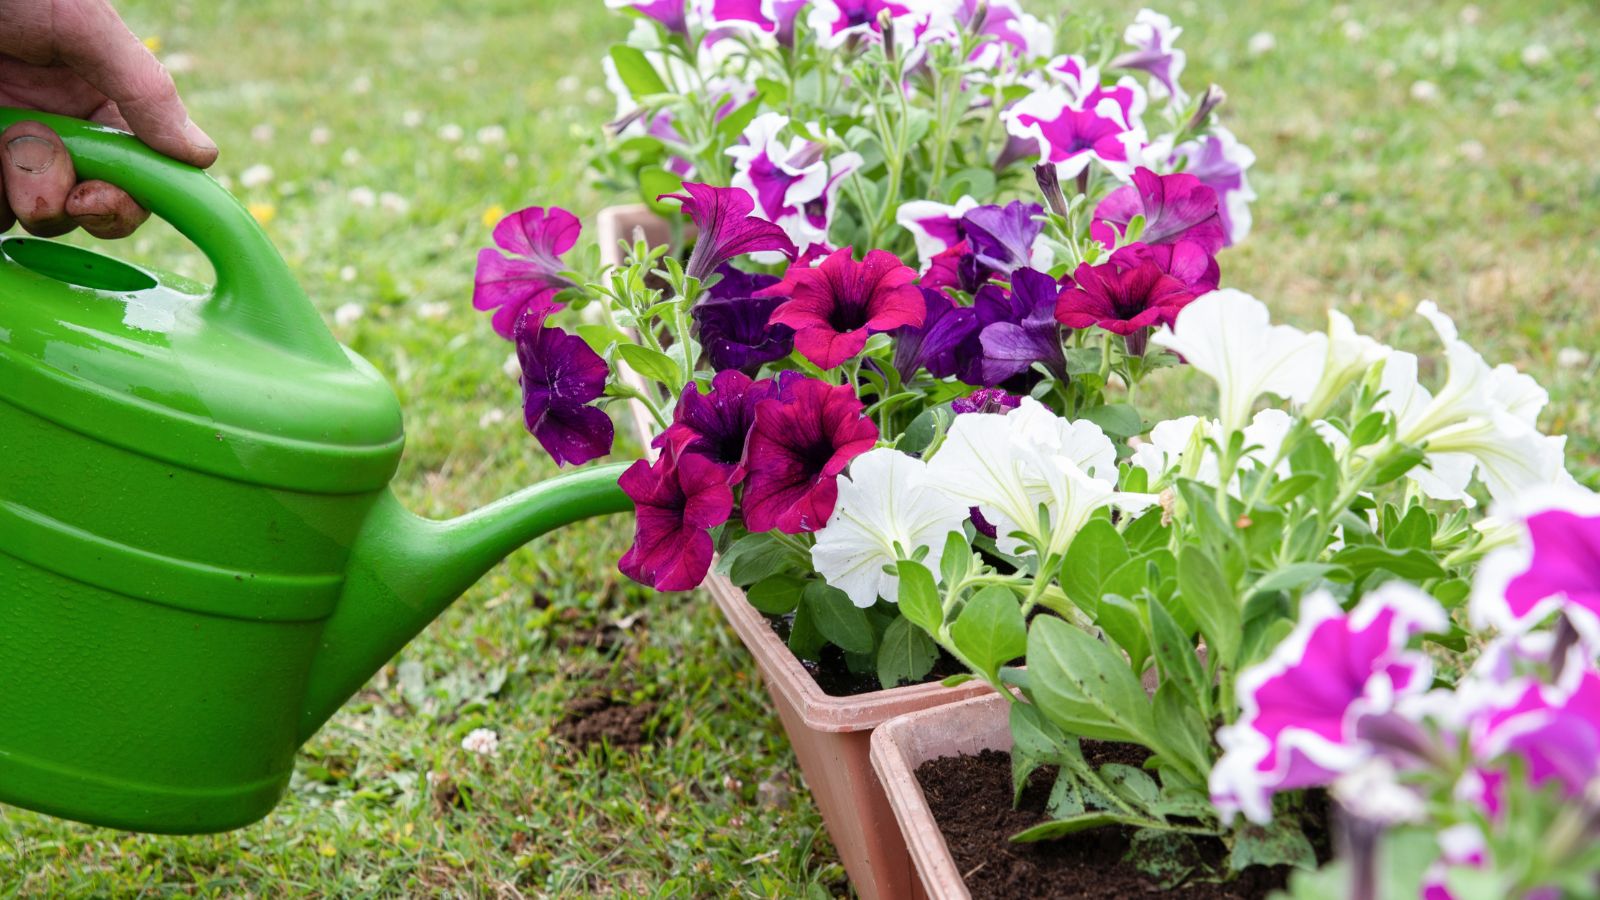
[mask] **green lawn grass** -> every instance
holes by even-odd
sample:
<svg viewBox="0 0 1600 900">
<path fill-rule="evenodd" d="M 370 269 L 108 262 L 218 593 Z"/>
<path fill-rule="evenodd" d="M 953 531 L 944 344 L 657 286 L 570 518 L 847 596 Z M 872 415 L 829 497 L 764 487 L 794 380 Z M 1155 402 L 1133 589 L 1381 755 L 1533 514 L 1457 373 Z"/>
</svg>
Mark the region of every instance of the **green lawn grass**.
<svg viewBox="0 0 1600 900">
<path fill-rule="evenodd" d="M 840 867 L 747 657 L 703 596 L 657 597 L 620 579 L 613 566 L 629 535 L 619 517 L 570 528 L 519 553 L 470 592 L 307 745 L 290 797 L 264 822 L 230 835 L 188 838 L 137 837 L 0 809 L 0 896 L 505 896 L 575 895 L 826 896 L 847 891 Z M 391 376 L 406 408 L 410 443 L 397 490 L 419 513 L 458 514 L 554 471 L 518 422 L 515 383 L 501 370 L 510 349 L 469 305 L 474 251 L 487 240 L 486 210 L 552 203 L 590 214 L 604 202 L 584 181 L 580 139 L 611 115 L 596 60 L 626 27 L 596 2 L 122 2 L 133 28 L 158 40 L 197 118 L 224 147 L 217 172 L 269 219 L 268 229 L 306 286 L 345 340 Z M 1228 122 L 1259 154 L 1255 235 L 1223 259 L 1225 283 L 1251 291 L 1303 325 L 1336 303 L 1374 333 L 1429 351 L 1431 336 L 1408 312 L 1424 297 L 1437 299 L 1492 361 L 1511 361 L 1535 373 L 1555 396 L 1546 424 L 1571 434 L 1574 457 L 1589 467 L 1599 461 L 1600 185 L 1600 12 L 1561 2 L 1327 4 L 1285 1 L 1179 2 L 1161 7 L 1185 25 L 1192 88 L 1214 79 L 1229 89 Z M 641 750 L 576 748 L 556 732 L 570 700 L 595 696 L 651 706 Z M 162 225 L 115 248 L 130 259 L 204 276 L 205 263 Z M 462 751 L 461 738 L 480 725 L 502 735 L 497 758 Z M 1247 51 L 1256 32 L 1275 36 L 1271 52 Z"/>
</svg>

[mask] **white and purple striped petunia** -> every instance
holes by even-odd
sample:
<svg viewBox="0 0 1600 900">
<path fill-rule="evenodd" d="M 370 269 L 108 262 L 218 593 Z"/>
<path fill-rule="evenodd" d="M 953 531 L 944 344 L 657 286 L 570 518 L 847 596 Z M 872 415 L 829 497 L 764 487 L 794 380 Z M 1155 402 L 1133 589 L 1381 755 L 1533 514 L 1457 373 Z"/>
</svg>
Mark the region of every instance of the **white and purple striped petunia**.
<svg viewBox="0 0 1600 900">
<path fill-rule="evenodd" d="M 685 0 L 606 0 L 607 7 L 614 9 L 630 9 L 647 18 L 657 22 L 670 31 L 679 34 L 686 34 L 688 30 L 688 22 Z"/>
<path fill-rule="evenodd" d="M 1445 630 L 1449 622 L 1444 611 L 1434 599 L 1408 584 L 1391 581 L 1368 594 L 1347 614 L 1329 593 L 1319 591 L 1303 598 L 1298 625 L 1265 661 L 1240 673 L 1236 683 L 1241 713 L 1235 722 L 1218 730 L 1217 739 L 1224 752 L 1210 774 L 1211 800 L 1226 820 L 1241 812 L 1252 822 L 1267 823 L 1271 818 L 1273 793 L 1325 784 L 1369 758 L 1374 750 L 1357 735 L 1363 721 L 1393 711 L 1401 699 L 1422 694 L 1432 685 L 1431 663 L 1423 652 L 1406 649 L 1409 639 L 1420 632 Z"/>
<path fill-rule="evenodd" d="M 904 204 L 897 210 L 896 222 L 913 235 L 922 271 L 926 269 L 932 258 L 956 245 L 963 239 L 962 218 L 980 204 L 970 196 L 963 196 L 954 204 L 942 204 L 935 201 L 916 201 Z"/>
<path fill-rule="evenodd" d="M 1146 142 L 1146 135 L 1139 118 L 1146 104 L 1145 91 L 1129 78 L 1108 89 L 1086 78 L 1069 83 L 1064 81 L 1024 97 L 1002 115 L 1008 131 L 1014 137 L 1033 144 L 1041 162 L 1055 164 L 1060 178 L 1074 178 L 1096 161 L 1120 180 L 1128 180 Z M 1070 77 L 1089 74 L 1094 70 L 1070 64 L 1063 71 Z"/>
<path fill-rule="evenodd" d="M 732 186 L 745 191 L 755 200 L 755 214 L 782 227 L 798 249 L 827 244 L 835 200 L 843 179 L 864 164 L 861 155 L 850 151 L 827 157 L 825 145 L 796 136 L 786 142 L 783 138 L 790 120 L 779 113 L 765 113 L 753 120 L 744 133 L 742 142 L 726 151 L 736 162 Z"/>
<path fill-rule="evenodd" d="M 1124 41 L 1137 49 L 1118 56 L 1111 61 L 1111 68 L 1132 69 L 1146 72 L 1151 77 L 1150 92 L 1155 98 L 1170 97 L 1173 103 L 1180 106 L 1188 101 L 1179 83 L 1179 78 L 1185 66 L 1186 58 L 1184 51 L 1175 48 L 1175 41 L 1181 34 L 1183 29 L 1174 25 L 1169 17 L 1146 8 L 1141 9 L 1124 33 Z"/>
<path fill-rule="evenodd" d="M 1215 124 L 1208 134 L 1176 146 L 1169 161 L 1175 164 L 1182 160 L 1184 172 L 1194 176 L 1217 193 L 1220 203 L 1219 212 L 1231 246 L 1241 242 L 1249 235 L 1252 225 L 1251 204 L 1257 197 L 1248 180 L 1247 170 L 1255 163 L 1255 154 L 1226 128 Z"/>
</svg>

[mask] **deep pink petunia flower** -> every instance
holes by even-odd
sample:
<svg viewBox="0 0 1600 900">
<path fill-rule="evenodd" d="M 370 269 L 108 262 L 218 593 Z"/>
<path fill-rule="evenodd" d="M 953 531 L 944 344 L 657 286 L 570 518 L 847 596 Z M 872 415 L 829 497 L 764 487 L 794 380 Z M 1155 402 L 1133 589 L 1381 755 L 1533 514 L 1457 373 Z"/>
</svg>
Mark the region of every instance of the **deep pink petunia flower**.
<svg viewBox="0 0 1600 900">
<path fill-rule="evenodd" d="M 759 296 L 781 296 L 789 298 L 773 312 L 769 322 L 788 326 L 796 330 L 795 347 L 805 358 L 823 369 L 832 369 L 861 352 L 870 334 L 890 331 L 905 325 L 921 326 L 927 310 L 920 290 L 915 286 L 916 272 L 887 250 L 871 250 L 861 262 L 854 262 L 852 249 L 846 247 L 834 253 L 815 268 L 791 266 L 782 282 L 761 292 Z"/>
<path fill-rule="evenodd" d="M 489 248 L 480 251 L 476 270 L 473 306 L 480 310 L 494 310 L 493 325 L 497 333 L 509 340 L 515 338 L 519 319 L 525 310 L 531 310 L 539 321 L 551 312 L 562 307 L 553 300 L 560 291 L 574 284 L 560 274 L 565 268 L 559 257 L 573 247 L 581 232 L 581 223 L 572 213 L 560 208 L 531 207 L 509 215 L 498 223 L 493 232 L 493 240 L 505 253 Z"/>
<path fill-rule="evenodd" d="M 758 403 L 775 393 L 777 385 L 770 379 L 755 381 L 738 370 L 730 369 L 719 373 L 713 378 L 710 392 L 702 395 L 694 383 L 686 386 L 674 411 L 674 423 L 653 441 L 654 447 L 667 448 L 677 456 L 696 455 L 714 462 L 724 470 L 728 484 L 737 484 L 744 479 L 746 445 Z"/>
<path fill-rule="evenodd" d="M 519 322 L 516 338 L 517 354 L 521 366 L 526 426 L 559 465 L 578 464 L 609 454 L 615 429 L 608 414 L 587 404 L 603 395 L 609 371 L 604 360 L 582 339 L 557 328 L 543 326 L 542 319 L 530 310 Z"/>
<path fill-rule="evenodd" d="M 640 15 L 658 22 L 670 31 L 680 34 L 686 34 L 688 29 L 685 0 L 607 0 L 607 6 L 614 8 L 623 8 L 632 9 Z"/>
<path fill-rule="evenodd" d="M 645 460 L 636 461 L 619 479 L 620 486 L 636 505 L 636 530 L 634 543 L 619 561 L 619 569 L 631 579 L 662 591 L 690 590 L 699 585 L 710 567 L 714 546 L 708 530 L 726 521 L 732 513 L 733 497 L 722 468 L 706 458 L 691 454 L 676 458 L 669 452 L 652 464 Z"/>
<path fill-rule="evenodd" d="M 1154 262 L 1146 261 L 1124 266 L 1113 260 L 1100 265 L 1081 264 L 1073 275 L 1074 285 L 1062 292 L 1055 305 L 1055 318 L 1064 325 L 1079 329 L 1097 326 L 1118 335 L 1131 336 L 1153 327 L 1173 324 L 1179 311 L 1196 296 L 1186 284 L 1163 272 Z"/>
<path fill-rule="evenodd" d="M 1162 272 L 1182 282 L 1197 296 L 1217 289 L 1220 281 L 1220 269 L 1214 255 L 1208 254 L 1200 244 L 1187 240 L 1181 240 L 1171 244 L 1152 245 L 1139 242 L 1122 247 L 1112 254 L 1111 261 L 1125 268 L 1131 268 L 1146 262 L 1153 263 Z"/>
<path fill-rule="evenodd" d="M 1182 173 L 1161 176 L 1143 166 L 1133 172 L 1133 184 L 1118 188 L 1096 205 L 1090 234 L 1107 247 L 1114 246 L 1118 237 L 1136 215 L 1144 217 L 1145 224 L 1139 240 L 1150 245 L 1171 244 L 1183 239 L 1193 242 L 1212 255 L 1228 244 L 1227 233 L 1220 217 L 1216 192 L 1193 175 Z"/>
<path fill-rule="evenodd" d="M 862 414 L 864 407 L 849 385 L 836 386 L 790 372 L 781 375 L 777 395 L 758 402 L 745 454 L 747 473 L 742 497 L 745 526 L 754 533 L 776 529 L 789 534 L 817 531 L 827 524 L 837 498 L 837 479 L 852 459 L 873 448 L 880 434 L 875 424 Z"/>
<path fill-rule="evenodd" d="M 1530 516 L 1526 521 L 1532 549 L 1532 558 L 1528 569 L 1511 580 L 1506 589 L 1505 598 L 1514 615 L 1527 619 L 1545 600 L 1560 596 L 1566 605 L 1579 607 L 1591 615 L 1600 617 L 1600 516 L 1584 516 L 1567 510 L 1553 509 Z"/>
<path fill-rule="evenodd" d="M 776 251 L 793 260 L 798 251 L 783 229 L 774 223 L 751 215 L 755 207 L 755 200 L 743 190 L 696 183 L 684 183 L 687 194 L 662 195 L 658 200 L 670 198 L 681 200 L 682 211 L 692 219 L 699 233 L 686 267 L 686 274 L 704 280 L 720 266 L 736 257 L 758 252 Z"/>
</svg>

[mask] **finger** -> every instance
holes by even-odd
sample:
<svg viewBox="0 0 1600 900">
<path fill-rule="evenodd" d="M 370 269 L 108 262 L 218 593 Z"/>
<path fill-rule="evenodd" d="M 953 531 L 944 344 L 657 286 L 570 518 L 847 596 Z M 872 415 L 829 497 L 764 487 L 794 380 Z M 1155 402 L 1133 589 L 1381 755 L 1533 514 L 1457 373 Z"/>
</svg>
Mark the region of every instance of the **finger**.
<svg viewBox="0 0 1600 900">
<path fill-rule="evenodd" d="M 132 132 L 150 147 L 179 160 L 205 168 L 215 161 L 218 152 L 215 142 L 190 120 L 170 75 L 145 45 L 131 32 L 107 3 L 100 1 L 81 4 L 81 15 L 63 16 L 57 21 L 61 57 L 77 74 L 109 98 Z"/>
<path fill-rule="evenodd" d="M 54 132 L 37 122 L 19 122 L 0 133 L 0 167 L 5 173 L 5 198 L 13 214 L 28 232 L 38 237 L 51 237 L 67 233 L 76 226 L 66 211 L 66 198 L 76 184 L 75 170 L 66 149 Z"/>
<path fill-rule="evenodd" d="M 12 213 L 8 203 L 5 198 L 4 187 L 4 177 L 3 166 L 0 166 L 0 235 L 8 231 L 15 222 L 15 217 Z"/>
<path fill-rule="evenodd" d="M 92 180 L 79 183 L 70 193 L 66 202 L 66 211 L 76 224 L 95 237 L 103 239 L 117 239 L 129 236 L 149 218 L 149 212 L 138 204 L 124 191 L 106 182 Z"/>
</svg>

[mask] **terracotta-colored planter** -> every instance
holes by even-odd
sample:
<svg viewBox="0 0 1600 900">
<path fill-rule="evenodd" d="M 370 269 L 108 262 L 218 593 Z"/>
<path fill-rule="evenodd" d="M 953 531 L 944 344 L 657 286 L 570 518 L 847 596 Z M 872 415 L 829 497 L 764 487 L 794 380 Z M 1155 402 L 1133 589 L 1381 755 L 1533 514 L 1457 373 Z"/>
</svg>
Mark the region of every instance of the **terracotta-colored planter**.
<svg viewBox="0 0 1600 900">
<path fill-rule="evenodd" d="M 1013 746 L 1006 699 L 991 693 L 955 704 L 920 711 L 894 719 L 872 733 L 870 754 L 872 763 L 884 789 L 917 875 L 910 891 L 899 896 L 932 900 L 968 900 L 970 893 L 928 805 L 916 774 L 917 767 L 933 759 L 977 754 L 987 750 L 1009 752 Z"/>
<path fill-rule="evenodd" d="M 916 880 L 901 832 L 869 757 L 872 730 L 898 716 L 975 697 L 991 690 L 980 682 L 947 689 L 936 682 L 838 698 L 824 693 L 760 612 L 748 603 L 742 590 L 713 573 L 705 586 L 755 660 L 833 841 L 856 890 L 864 900 L 897 900 L 914 895 Z M 630 238 L 640 228 L 650 241 L 666 240 L 666 226 L 644 206 L 612 207 L 600 213 L 598 232 L 604 260 L 618 263 L 617 240 Z M 648 412 L 635 403 L 631 421 L 646 446 L 653 428 Z"/>
</svg>

